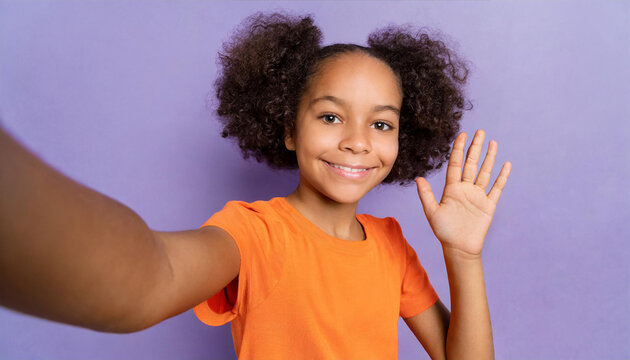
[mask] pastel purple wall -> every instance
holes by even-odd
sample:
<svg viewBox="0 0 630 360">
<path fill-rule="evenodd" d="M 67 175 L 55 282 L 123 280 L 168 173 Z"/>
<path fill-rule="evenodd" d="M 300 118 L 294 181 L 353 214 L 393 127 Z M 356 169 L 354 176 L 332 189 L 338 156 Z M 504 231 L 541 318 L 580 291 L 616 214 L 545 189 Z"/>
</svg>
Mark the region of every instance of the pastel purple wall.
<svg viewBox="0 0 630 360">
<path fill-rule="evenodd" d="M 484 246 L 484 267 L 497 359 L 630 359 L 630 226 L 630 192 L 627 185 L 630 178 L 630 5 L 625 2 L 374 2 L 105 2 L 28 2 L 0 1 L 0 115 L 3 127 L 43 159 L 67 175 L 130 206 L 155 230 L 179 230 L 197 228 L 229 199 L 254 200 L 286 195 L 297 185 L 295 173 L 274 173 L 262 165 L 242 159 L 236 147 L 219 136 L 217 120 L 204 104 L 216 75 L 215 56 L 235 26 L 254 11 L 283 9 L 299 13 L 312 13 L 324 34 L 324 43 L 349 42 L 364 44 L 370 31 L 388 24 L 412 23 L 440 29 L 459 44 L 459 50 L 473 65 L 468 91 L 475 107 L 463 120 L 463 132 L 486 129 L 486 142 L 496 139 L 500 147 L 492 182 L 503 162 L 512 161 L 512 172 Z M 190 310 L 142 332 L 126 335 L 105 334 L 30 317 L 2 308 L 0 312 L 0 359 L 235 359 L 229 325 L 217 328 L 204 326 Z M 445 304 L 450 304 L 448 283 L 441 250 L 426 221 L 415 188 L 377 187 L 361 202 L 359 211 L 397 218 Z M 429 358 L 401 319 L 399 327 L 400 359 Z M 441 194 L 445 172 L 429 178 L 437 197 Z"/>
</svg>

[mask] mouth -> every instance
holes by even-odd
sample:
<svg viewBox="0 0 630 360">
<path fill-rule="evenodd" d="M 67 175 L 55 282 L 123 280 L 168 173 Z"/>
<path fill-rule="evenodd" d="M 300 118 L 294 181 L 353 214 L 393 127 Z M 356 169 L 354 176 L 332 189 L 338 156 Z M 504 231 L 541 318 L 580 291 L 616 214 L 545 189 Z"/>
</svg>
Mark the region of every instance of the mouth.
<svg viewBox="0 0 630 360">
<path fill-rule="evenodd" d="M 370 167 L 359 165 L 354 166 L 350 165 L 343 165 L 331 163 L 324 160 L 323 161 L 332 172 L 345 178 L 354 179 L 359 179 L 364 177 L 368 175 L 375 167 Z"/>
</svg>

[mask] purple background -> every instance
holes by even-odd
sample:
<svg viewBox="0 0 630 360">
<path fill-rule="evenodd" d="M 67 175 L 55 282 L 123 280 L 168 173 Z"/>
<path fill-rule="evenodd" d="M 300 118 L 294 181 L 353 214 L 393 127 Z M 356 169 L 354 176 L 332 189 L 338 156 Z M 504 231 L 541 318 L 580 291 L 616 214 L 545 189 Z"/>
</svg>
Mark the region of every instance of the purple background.
<svg viewBox="0 0 630 360">
<path fill-rule="evenodd" d="M 218 135 L 218 122 L 205 103 L 216 75 L 215 55 L 236 25 L 253 11 L 284 9 L 313 14 L 324 35 L 324 43 L 349 42 L 364 44 L 370 31 L 388 24 L 412 23 L 440 29 L 459 44 L 458 50 L 473 64 L 468 90 L 475 109 L 465 115 L 462 130 L 471 135 L 478 127 L 486 130 L 485 150 L 490 139 L 498 140 L 499 150 L 492 181 L 506 160 L 514 165 L 484 245 L 484 267 L 497 359 L 630 359 L 629 209 L 630 65 L 630 4 L 622 2 L 587 3 L 463 2 L 219 2 L 35 2 L 1 1 L 0 6 L 0 114 L 5 128 L 41 158 L 67 175 L 130 206 L 155 230 L 170 231 L 197 228 L 228 200 L 254 200 L 286 195 L 296 187 L 296 174 L 272 172 L 263 165 L 243 160 L 235 146 Z M 197 320 L 191 310 L 144 331 L 128 335 L 106 334 L 30 317 L 2 308 L 0 312 L 0 359 L 235 359 L 229 326 L 209 327 Z M 443 301 L 450 307 L 449 289 L 441 250 L 424 217 L 415 187 L 386 186 L 375 189 L 360 203 L 360 212 L 397 217 Z M 401 318 L 399 322 L 400 359 L 429 358 Z M 446 175 L 443 171 L 428 179 L 439 200 Z"/>
</svg>

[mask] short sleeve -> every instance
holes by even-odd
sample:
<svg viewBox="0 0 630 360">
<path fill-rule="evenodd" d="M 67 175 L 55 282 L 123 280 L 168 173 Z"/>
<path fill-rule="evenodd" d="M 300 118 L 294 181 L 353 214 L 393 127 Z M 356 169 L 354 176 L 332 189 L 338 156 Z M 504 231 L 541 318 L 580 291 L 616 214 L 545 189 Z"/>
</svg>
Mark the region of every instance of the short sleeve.
<svg viewBox="0 0 630 360">
<path fill-rule="evenodd" d="M 421 264 L 415 251 L 403 236 L 401 231 L 400 235 L 404 244 L 405 262 L 405 266 L 401 289 L 400 312 L 400 317 L 407 318 L 419 314 L 437 302 L 439 297 L 430 282 L 427 273 Z"/>
<path fill-rule="evenodd" d="M 220 326 L 246 313 L 262 302 L 268 295 L 279 280 L 284 263 L 285 250 L 283 238 L 273 234 L 274 222 L 264 211 L 248 203 L 237 201 L 229 201 L 222 210 L 213 215 L 200 227 L 209 226 L 217 226 L 229 233 L 236 243 L 240 253 L 241 263 L 238 276 L 224 288 L 203 302 L 194 307 L 194 313 L 204 323 L 211 326 Z"/>
</svg>

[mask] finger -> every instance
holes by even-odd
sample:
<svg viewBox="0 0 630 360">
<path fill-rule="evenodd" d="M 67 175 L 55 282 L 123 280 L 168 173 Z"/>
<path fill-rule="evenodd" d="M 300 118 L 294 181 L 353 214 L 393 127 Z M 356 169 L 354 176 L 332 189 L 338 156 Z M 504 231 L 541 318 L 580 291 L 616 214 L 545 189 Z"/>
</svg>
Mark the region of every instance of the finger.
<svg viewBox="0 0 630 360">
<path fill-rule="evenodd" d="M 424 178 L 420 177 L 416 179 L 416 181 L 418 192 L 427 219 L 430 219 L 433 213 L 439 206 L 434 196 L 429 183 Z"/>
<path fill-rule="evenodd" d="M 504 188 L 508 178 L 511 171 L 511 164 L 508 160 L 503 166 L 495 182 L 488 195 L 488 196 L 496 205 Z"/>
<path fill-rule="evenodd" d="M 475 179 L 477 172 L 477 168 L 478 162 L 483 146 L 484 139 L 485 133 L 482 129 L 478 129 L 476 133 L 468 150 L 466 160 L 464 166 L 462 178 L 462 182 L 468 182 L 472 183 Z"/>
<path fill-rule="evenodd" d="M 446 185 L 453 183 L 457 183 L 461 181 L 461 173 L 463 158 L 463 151 L 465 146 L 466 140 L 466 133 L 462 131 L 456 138 L 453 145 L 448 164 L 446 178 Z"/>
<path fill-rule="evenodd" d="M 489 183 L 493 166 L 496 158 L 498 143 L 493 140 L 489 142 L 487 153 L 481 166 L 475 185 L 481 187 L 485 191 Z"/>
</svg>

